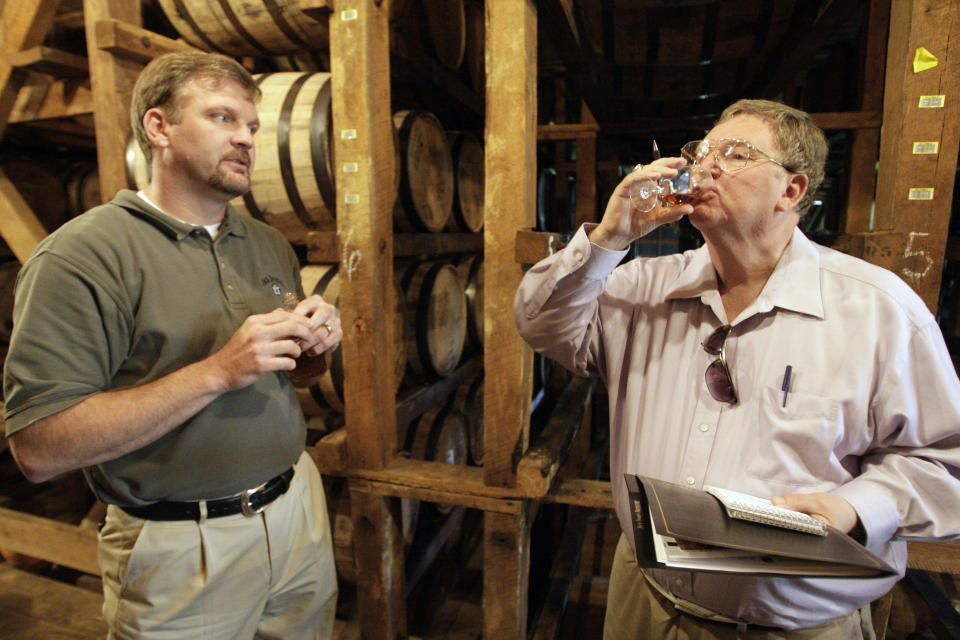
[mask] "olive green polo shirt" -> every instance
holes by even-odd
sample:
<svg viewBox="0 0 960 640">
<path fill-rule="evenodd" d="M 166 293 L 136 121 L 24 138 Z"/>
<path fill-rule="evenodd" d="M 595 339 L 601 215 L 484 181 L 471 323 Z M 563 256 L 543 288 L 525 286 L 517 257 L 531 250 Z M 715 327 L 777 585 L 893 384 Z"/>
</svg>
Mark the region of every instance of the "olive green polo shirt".
<svg viewBox="0 0 960 640">
<path fill-rule="evenodd" d="M 266 313 L 278 307 L 285 290 L 301 293 L 299 261 L 280 232 L 229 207 L 216 239 L 203 228 L 175 220 L 146 203 L 132 191 L 124 190 L 110 203 L 91 209 L 44 239 L 22 269 L 16 286 L 13 335 L 4 368 L 5 416 L 8 435 L 99 392 L 144 384 L 206 357 L 220 349 L 249 315 Z M 294 464 L 304 447 L 306 425 L 293 388 L 285 372 L 270 373 L 246 388 L 224 393 L 195 416 L 151 444 L 119 458 L 83 470 L 94 492 L 101 501 L 130 507 L 159 500 L 194 500 L 230 495 L 258 485 Z"/>
</svg>

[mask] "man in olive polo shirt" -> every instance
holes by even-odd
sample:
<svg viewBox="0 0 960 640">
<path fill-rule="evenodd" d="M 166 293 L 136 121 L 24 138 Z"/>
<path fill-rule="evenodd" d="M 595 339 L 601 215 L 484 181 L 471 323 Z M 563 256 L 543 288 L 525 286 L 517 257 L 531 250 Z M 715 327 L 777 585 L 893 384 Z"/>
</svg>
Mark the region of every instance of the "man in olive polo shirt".
<svg viewBox="0 0 960 640">
<path fill-rule="evenodd" d="M 27 479 L 38 482 L 81 468 L 97 498 L 109 504 L 99 549 L 110 638 L 326 638 L 331 636 L 337 591 L 329 526 L 319 473 L 304 453 L 305 425 L 288 372 L 296 367 L 298 357 L 314 357 L 336 346 L 343 334 L 334 308 L 315 295 L 303 298 L 297 257 L 279 231 L 236 212 L 227 202 L 249 190 L 257 119 L 258 85 L 236 61 L 214 54 L 168 54 L 147 65 L 135 86 L 131 111 L 133 130 L 150 163 L 153 179 L 143 192 L 121 191 L 111 203 L 90 210 L 46 238 L 23 267 L 16 290 L 13 334 L 4 372 L 6 427 L 12 453 Z M 303 300 L 292 311 L 282 308 L 283 295 L 293 291 Z"/>
</svg>

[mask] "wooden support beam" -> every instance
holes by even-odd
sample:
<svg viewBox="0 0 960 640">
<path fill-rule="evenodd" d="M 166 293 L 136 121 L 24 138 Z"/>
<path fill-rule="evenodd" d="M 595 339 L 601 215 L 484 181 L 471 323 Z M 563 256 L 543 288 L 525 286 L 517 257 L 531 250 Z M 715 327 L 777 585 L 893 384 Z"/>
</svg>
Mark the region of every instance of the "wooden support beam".
<svg viewBox="0 0 960 640">
<path fill-rule="evenodd" d="M 387 8 L 374 0 L 353 0 L 341 3 L 330 20 L 332 75 L 332 106 L 336 125 L 334 157 L 340 162 L 356 162 L 359 170 L 352 173 L 339 172 L 336 186 L 338 231 L 341 253 L 339 277 L 346 279 L 341 298 L 345 371 L 344 390 L 352 467 L 374 469 L 385 467 L 396 451 L 395 385 L 391 368 L 382 368 L 379 355 L 394 352 L 393 344 L 402 336 L 394 336 L 392 316 L 394 308 L 392 218 L 381 213 L 391 209 L 395 156 L 378 152 L 393 145 L 393 137 L 388 66 Z"/>
<path fill-rule="evenodd" d="M 359 169 L 354 172 L 336 171 L 337 228 L 341 253 L 339 275 L 344 282 L 340 300 L 343 331 L 344 389 L 349 463 L 352 470 L 378 471 L 387 466 L 397 453 L 397 430 L 394 406 L 396 386 L 392 367 L 382 367 L 383 355 L 393 353 L 396 340 L 393 319 L 396 291 L 393 285 L 393 246 L 391 210 L 394 200 L 395 155 L 380 152 L 393 146 L 389 57 L 389 3 L 378 0 L 339 0 L 329 20 L 334 152 L 337 162 L 353 162 Z M 369 638 L 398 638 L 406 636 L 403 539 L 400 527 L 399 501 L 352 483 L 350 490 L 358 584 L 358 611 L 362 634 Z"/>
<path fill-rule="evenodd" d="M 21 263 L 25 262 L 41 240 L 46 237 L 47 232 L 35 214 L 0 167 L 0 234 Z"/>
<path fill-rule="evenodd" d="M 607 481 L 603 481 L 574 478 L 562 478 L 549 494 L 544 497 L 544 501 L 584 507 L 600 508 L 610 510 L 614 508 L 612 496 L 611 483 Z"/>
<path fill-rule="evenodd" d="M 597 171 L 597 143 L 595 135 L 589 134 L 576 138 L 575 222 L 573 231 L 575 232 L 582 224 L 599 220 L 596 185 Z M 581 120 L 587 123 L 596 123 L 593 115 L 585 102 L 581 102 Z"/>
<path fill-rule="evenodd" d="M 920 295 L 932 311 L 936 312 L 944 253 L 953 198 L 953 191 L 960 138 L 960 49 L 955 45 L 960 38 L 960 4 L 951 0 L 893 0 L 891 7 L 884 103 L 884 126 L 881 134 L 880 165 L 877 186 L 874 231 L 899 234 L 903 242 L 881 257 L 884 265 L 905 279 Z M 938 65 L 915 73 L 912 65 L 916 51 L 921 45 L 938 58 Z M 937 153 L 919 153 L 915 147 L 917 142 L 937 144 Z M 926 107 L 932 102 L 922 96 L 942 96 L 942 106 Z"/>
<path fill-rule="evenodd" d="M 322 437 L 309 452 L 322 475 L 343 476 L 349 467 L 349 455 L 347 451 L 347 428 L 341 428 Z"/>
<path fill-rule="evenodd" d="M 484 475 L 488 484 L 499 486 L 516 486 L 516 464 L 527 447 L 529 435 L 529 405 L 532 392 L 532 352 L 518 334 L 512 315 L 513 298 L 523 272 L 515 259 L 516 229 L 534 227 L 536 210 L 536 101 L 537 23 L 536 9 L 531 0 L 504 0 L 486 4 L 486 87 L 484 271 L 484 369 L 497 374 L 484 376 Z"/>
<path fill-rule="evenodd" d="M 530 528 L 531 520 L 528 504 L 520 514 L 514 515 L 490 512 L 484 512 L 483 638 L 521 640 L 527 637 L 527 609 L 530 557 Z"/>
<path fill-rule="evenodd" d="M 581 421 L 587 406 L 591 399 L 596 378 L 572 377 L 562 392 L 548 422 L 537 441 L 520 461 L 518 468 L 518 487 L 522 494 L 540 496 L 548 493 L 556 478 L 558 470 L 566 460 L 575 437 L 581 425 Z"/>
<path fill-rule="evenodd" d="M 380 484 L 391 495 L 422 498 L 428 501 L 455 504 L 477 509 L 513 513 L 518 513 L 518 508 L 510 503 L 529 497 L 520 495 L 516 488 L 504 488 L 486 485 L 483 481 L 483 471 L 481 467 L 396 457 L 387 468 L 378 470 L 351 468 L 345 474 L 352 479 L 361 479 Z"/>
<path fill-rule="evenodd" d="M 201 51 L 181 40 L 175 40 L 150 31 L 139 26 L 115 19 L 106 19 L 97 23 L 94 27 L 97 48 L 127 59 L 145 64 L 154 58 L 165 53 L 178 52 Z"/>
<path fill-rule="evenodd" d="M 595 122 L 589 122 L 587 123 L 558 124 L 538 125 L 537 130 L 537 136 L 538 140 L 549 141 L 557 141 L 564 140 L 579 139 L 590 136 L 595 137 L 601 128 L 599 124 Z"/>
<path fill-rule="evenodd" d="M 67 52 L 44 46 L 37 46 L 11 53 L 8 57 L 8 61 L 12 66 L 21 69 L 63 78 L 70 77 L 88 77 L 88 66 L 86 58 Z"/>
<path fill-rule="evenodd" d="M 13 66 L 10 61 L 10 56 L 24 49 L 41 45 L 53 22 L 56 12 L 61 0 L 36 0 L 29 2 L 19 1 L 5 2 L 0 9 L 0 25 L 2 29 L 0 64 L 0 139 L 5 131 L 9 116 L 25 76 L 24 71 Z"/>
<path fill-rule="evenodd" d="M 350 501 L 353 524 L 353 542 L 355 563 L 357 567 L 358 617 L 360 621 L 361 638 L 405 638 L 407 627 L 404 585 L 404 538 L 399 524 L 401 520 L 399 500 L 382 495 L 359 484 L 350 483 Z M 340 8 L 346 3 L 339 3 Z"/>
<path fill-rule="evenodd" d="M 7 604 L 4 610 L 3 626 L 0 630 L 0 638 L 90 639 L 107 637 L 108 629 L 102 615 L 103 596 L 81 587 L 75 586 L 63 581 L 39 575 L 0 563 L 0 590 Z"/>
<path fill-rule="evenodd" d="M 848 170 L 845 174 L 847 199 L 841 227 L 847 233 L 867 232 L 872 230 L 871 216 L 876 186 L 876 164 L 879 152 L 880 138 L 880 129 L 853 129 L 849 150 Z M 883 72 L 886 55 L 887 36 L 890 17 L 890 0 L 870 0 L 867 35 L 863 58 L 865 62 L 862 74 L 861 110 L 878 113 L 883 107 Z"/>
<path fill-rule="evenodd" d="M 536 215 L 537 8 L 532 0 L 500 0 L 485 3 L 486 126 L 485 130 L 484 321 L 484 481 L 490 487 L 516 487 L 516 465 L 528 445 L 530 400 L 532 393 L 532 351 L 519 337 L 512 316 L 512 302 L 523 270 L 516 260 L 516 230 L 535 227 Z M 483 638 L 525 639 L 527 631 L 528 589 L 530 556 L 530 502 L 524 502 L 521 514 L 484 513 L 483 582 Z"/>
<path fill-rule="evenodd" d="M 948 573 L 954 576 L 960 576 L 960 541 L 908 541 L 908 557 L 907 566 L 911 569 L 917 569 L 937 573 Z"/>
<path fill-rule="evenodd" d="M 138 27 L 142 24 L 141 3 L 124 0 L 84 0 L 83 6 L 91 85 L 94 100 L 95 124 L 100 192 L 104 201 L 110 201 L 119 190 L 127 187 L 125 152 L 131 129 L 129 111 L 133 86 L 142 68 L 142 61 L 123 58 L 99 47 L 97 32 L 97 26 L 101 21 L 115 19 Z"/>
<path fill-rule="evenodd" d="M 516 488 L 498 488 L 484 484 L 481 467 L 448 464 L 440 462 L 416 460 L 398 457 L 386 469 L 378 470 L 353 469 L 346 464 L 347 436 L 344 428 L 322 438 L 311 453 L 322 474 L 348 477 L 355 481 L 369 482 L 356 486 L 394 496 L 463 506 L 482 510 L 517 514 L 522 500 L 532 499 L 584 507 L 613 509 L 610 482 L 576 478 L 560 478 L 548 493 L 526 494 Z"/>
<path fill-rule="evenodd" d="M 8 119 L 9 124 L 93 115 L 93 99 L 88 80 L 60 80 L 32 74 L 22 85 Z"/>
<path fill-rule="evenodd" d="M 516 232 L 515 247 L 515 261 L 520 264 L 534 264 L 545 257 L 551 255 L 566 246 L 565 236 L 559 233 L 535 231 L 531 229 L 520 229 Z"/>
<path fill-rule="evenodd" d="M 369 491 L 400 498 L 410 498 L 428 502 L 461 506 L 488 512 L 514 514 L 521 512 L 524 502 L 520 497 L 508 495 L 513 491 L 505 489 L 497 491 L 483 485 L 481 469 L 464 465 L 452 465 L 445 463 L 397 458 L 388 469 L 377 471 L 352 470 L 348 472 L 352 482 Z M 483 493 L 497 493 L 502 495 L 490 496 Z"/>
<path fill-rule="evenodd" d="M 474 378 L 482 372 L 482 361 L 478 358 L 473 358 L 460 366 L 450 374 L 427 386 L 419 388 L 398 401 L 396 408 L 396 422 L 398 429 L 402 429 L 416 418 L 424 414 L 427 410 L 443 403 L 458 387 Z"/>
<path fill-rule="evenodd" d="M 58 521 L 0 507 L 0 547 L 92 574 L 101 575 L 97 559 L 97 532 Z"/>
</svg>

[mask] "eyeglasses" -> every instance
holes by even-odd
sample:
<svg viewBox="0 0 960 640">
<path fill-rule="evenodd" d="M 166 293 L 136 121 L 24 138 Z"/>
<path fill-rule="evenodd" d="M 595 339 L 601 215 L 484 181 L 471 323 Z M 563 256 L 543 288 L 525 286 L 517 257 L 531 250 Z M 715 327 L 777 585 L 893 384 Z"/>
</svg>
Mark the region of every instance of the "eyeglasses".
<svg viewBox="0 0 960 640">
<path fill-rule="evenodd" d="M 681 149 L 682 155 L 695 165 L 704 161 L 712 150 L 715 162 L 722 171 L 729 173 L 740 171 L 750 165 L 769 161 L 783 168 L 791 173 L 802 173 L 775 159 L 746 140 L 723 138 L 715 141 L 699 140 L 686 143 Z"/>
<path fill-rule="evenodd" d="M 707 388 L 713 398 L 719 402 L 737 404 L 738 400 L 732 376 L 725 357 L 725 341 L 731 329 L 731 325 L 723 325 L 714 331 L 701 345 L 710 355 L 717 356 L 717 359 L 710 363 L 705 372 L 705 380 Z"/>
</svg>

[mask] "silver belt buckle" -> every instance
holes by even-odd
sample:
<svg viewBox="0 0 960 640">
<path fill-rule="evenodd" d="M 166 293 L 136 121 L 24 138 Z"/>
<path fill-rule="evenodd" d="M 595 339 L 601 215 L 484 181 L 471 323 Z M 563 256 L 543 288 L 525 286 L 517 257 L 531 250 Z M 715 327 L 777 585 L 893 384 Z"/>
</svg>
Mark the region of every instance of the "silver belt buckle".
<svg viewBox="0 0 960 640">
<path fill-rule="evenodd" d="M 265 488 L 267 483 L 265 483 L 253 489 L 243 491 L 240 496 L 241 504 L 241 509 L 244 516 L 248 517 L 252 517 L 262 512 L 268 505 L 265 504 L 255 509 L 250 505 L 250 497 L 254 494 Z"/>
</svg>

